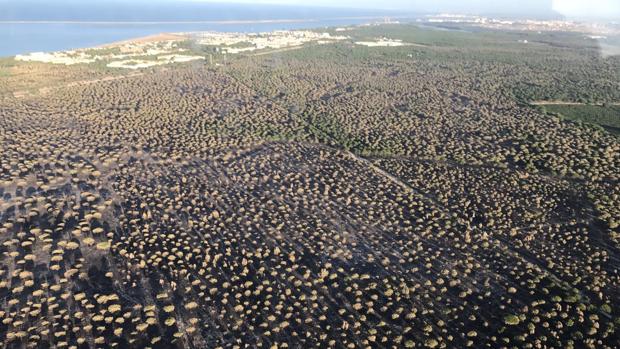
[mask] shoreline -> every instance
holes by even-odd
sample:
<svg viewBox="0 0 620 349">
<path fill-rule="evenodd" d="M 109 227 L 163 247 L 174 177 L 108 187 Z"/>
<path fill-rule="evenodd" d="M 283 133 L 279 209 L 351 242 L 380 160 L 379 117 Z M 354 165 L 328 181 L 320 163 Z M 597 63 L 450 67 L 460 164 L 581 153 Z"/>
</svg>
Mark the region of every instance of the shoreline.
<svg viewBox="0 0 620 349">
<path fill-rule="evenodd" d="M 252 20 L 242 21 L 238 20 L 222 21 L 0 21 L 0 24 L 74 24 L 97 25 L 154 25 L 177 24 L 261 24 L 294 23 L 300 23 L 320 21 L 317 19 L 301 19 L 299 20 L 287 19 L 281 20 Z"/>
<path fill-rule="evenodd" d="M 386 17 L 370 16 L 335 17 L 323 19 L 284 19 L 262 20 L 233 20 L 211 21 L 174 21 L 160 22 L 120 21 L 116 22 L 108 21 L 4 21 L 0 20 L 0 24 L 68 24 L 72 25 L 81 24 L 108 25 L 112 26 L 117 25 L 155 25 L 159 24 L 163 25 L 167 24 L 171 25 L 178 24 L 209 24 L 232 25 L 265 24 L 318 23 L 315 25 L 305 27 L 282 29 L 270 29 L 263 32 L 310 30 L 316 30 L 328 28 L 335 28 L 341 26 L 355 26 L 384 23 L 379 21 Z M 231 33 L 244 33 L 244 31 L 231 31 L 224 29 L 199 30 L 187 31 L 176 31 L 173 29 L 167 32 L 165 27 L 160 27 L 161 32 L 157 32 L 150 34 L 117 39 L 105 42 L 83 46 L 77 46 L 70 48 L 54 50 L 36 50 L 22 52 L 11 55 L 0 55 L 0 58 L 14 58 L 35 53 L 48 53 L 70 51 L 76 51 L 94 49 L 103 49 L 135 44 L 144 44 L 153 42 L 180 41 L 191 39 L 191 33 L 198 32 Z M 343 24 L 339 23 L 325 23 L 325 21 L 360 21 L 356 22 Z M 408 16 L 401 16 L 399 17 L 390 17 L 390 19 L 412 19 Z M 384 22 L 390 24 L 396 24 L 401 22 Z M 264 31 L 253 31 L 250 33 L 261 33 Z"/>
<path fill-rule="evenodd" d="M 95 48 L 106 48 L 136 42 L 142 42 L 145 37 L 147 42 L 154 41 L 151 37 L 156 37 L 162 35 L 176 35 L 176 38 L 167 39 L 163 41 L 174 40 L 186 40 L 184 33 L 195 31 L 210 31 L 226 33 L 231 32 L 245 32 L 245 30 L 234 26 L 267 25 L 285 25 L 289 28 L 282 30 L 315 29 L 323 27 L 334 27 L 340 25 L 358 25 L 355 21 L 368 23 L 379 20 L 384 17 L 372 16 L 358 16 L 356 17 L 345 17 L 293 19 L 245 20 L 184 21 L 60 21 L 0 20 L 0 25 L 10 26 L 15 25 L 23 26 L 34 25 L 91 25 L 95 28 L 100 28 L 105 31 L 107 27 L 133 26 L 145 32 L 152 32 L 145 35 L 120 37 L 109 40 L 103 40 L 98 43 L 83 45 L 76 43 L 55 48 L 34 48 L 4 53 L 0 53 L 0 58 L 14 58 L 19 55 L 41 52 L 71 51 Z M 186 30 L 169 27 L 175 25 L 196 25 L 215 26 L 202 30 Z M 333 21 L 351 21 L 351 23 L 329 23 Z"/>
<path fill-rule="evenodd" d="M 373 20 L 385 18 L 384 16 L 358 16 L 356 17 L 341 17 L 319 18 L 282 19 L 250 20 L 217 20 L 195 21 L 95 21 L 45 20 L 14 20 L 4 21 L 0 20 L 0 24 L 78 24 L 101 25 L 154 25 L 177 24 L 264 24 L 295 23 L 307 23 L 325 21 L 348 20 Z M 389 17 L 392 19 L 403 19 L 411 17 L 403 16 L 401 17 Z"/>
<path fill-rule="evenodd" d="M 173 41 L 181 41 L 189 39 L 189 36 L 181 33 L 163 32 L 162 33 L 132 38 L 124 40 L 107 43 L 91 47 L 77 49 L 79 50 L 111 48 L 131 44 L 140 44 L 152 42 Z"/>
<path fill-rule="evenodd" d="M 191 50 L 180 48 L 177 43 L 192 39 L 193 34 L 200 32 L 162 32 L 144 36 L 138 36 L 122 40 L 108 42 L 95 46 L 84 47 L 67 51 L 39 52 L 16 55 L 15 59 L 21 61 L 30 61 L 57 64 L 71 65 L 76 64 L 88 64 L 107 59 L 107 67 L 134 69 L 150 67 L 156 65 L 207 59 L 204 55 L 187 55 Z M 251 34 L 231 33 L 223 34 L 210 34 L 218 32 L 206 32 L 202 39 L 197 39 L 197 45 L 227 46 L 221 50 L 225 53 L 246 53 L 251 50 L 253 55 L 261 55 L 270 53 L 287 51 L 303 47 L 305 43 L 323 40 L 324 43 L 348 38 L 343 36 L 332 36 L 328 33 L 316 33 L 312 31 L 302 31 L 296 30 L 273 30 L 266 37 L 255 33 Z M 227 47 L 231 45 L 235 45 L 241 42 L 251 42 L 250 47 L 241 49 Z M 99 52 L 95 50 L 119 48 L 119 52 Z M 154 61 L 150 59 L 146 60 L 140 58 L 145 55 L 150 56 L 156 56 Z"/>
</svg>

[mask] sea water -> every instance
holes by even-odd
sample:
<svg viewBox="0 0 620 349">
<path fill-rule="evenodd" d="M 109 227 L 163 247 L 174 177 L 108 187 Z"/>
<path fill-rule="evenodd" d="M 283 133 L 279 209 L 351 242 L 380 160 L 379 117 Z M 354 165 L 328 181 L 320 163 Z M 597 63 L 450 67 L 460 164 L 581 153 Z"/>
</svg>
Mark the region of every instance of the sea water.
<svg viewBox="0 0 620 349">
<path fill-rule="evenodd" d="M 49 1 L 37 0 L 0 0 L 0 56 L 9 56 L 25 53 L 43 51 L 56 51 L 90 47 L 123 40 L 166 32 L 217 31 L 230 32 L 263 32 L 276 30 L 314 28 L 360 24 L 395 14 L 384 11 L 354 10 L 266 5 L 254 5 L 169 1 L 149 1 L 135 0 L 131 2 L 123 2 L 112 0 L 76 1 L 72 0 Z"/>
</svg>

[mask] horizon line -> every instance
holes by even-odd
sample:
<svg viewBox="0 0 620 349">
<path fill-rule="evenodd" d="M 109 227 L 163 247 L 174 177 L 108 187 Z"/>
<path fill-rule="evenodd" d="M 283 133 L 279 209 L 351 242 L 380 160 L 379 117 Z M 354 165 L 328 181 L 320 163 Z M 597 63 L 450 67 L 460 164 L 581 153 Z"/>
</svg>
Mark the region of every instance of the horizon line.
<svg viewBox="0 0 620 349">
<path fill-rule="evenodd" d="M 399 19 L 414 18 L 411 16 L 354 16 L 350 17 L 339 17 L 317 18 L 283 19 L 257 20 L 218 20 L 196 21 L 83 21 L 61 20 L 0 20 L 0 24 L 100 24 L 104 25 L 109 24 L 253 24 L 286 23 L 315 22 L 329 20 L 358 20 L 377 19 L 390 18 Z"/>
</svg>

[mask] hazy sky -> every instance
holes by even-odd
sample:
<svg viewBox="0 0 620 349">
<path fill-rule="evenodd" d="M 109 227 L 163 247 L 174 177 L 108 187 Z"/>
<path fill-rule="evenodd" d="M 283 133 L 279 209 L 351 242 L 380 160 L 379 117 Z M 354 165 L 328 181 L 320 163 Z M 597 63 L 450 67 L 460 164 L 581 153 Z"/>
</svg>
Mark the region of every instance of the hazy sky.
<svg viewBox="0 0 620 349">
<path fill-rule="evenodd" d="M 561 13 L 566 16 L 573 17 L 597 17 L 620 18 L 620 0 L 553 0 L 553 9 L 556 11 Z"/>
<path fill-rule="evenodd" d="M 554 10 L 568 17 L 595 17 L 620 18 L 620 0 L 237 0 L 234 2 L 283 4 L 340 7 L 398 9 L 412 11 L 441 11 L 464 12 L 500 12 L 504 13 L 516 12 L 521 13 L 532 11 Z M 220 0 L 194 0 L 198 1 L 227 2 Z"/>
<path fill-rule="evenodd" d="M 593 17 L 620 20 L 620 0 L 91 0 L 87 1 L 79 0 L 55 0 L 59 2 L 78 2 L 83 5 L 90 3 L 121 2 L 125 4 L 138 4 L 146 1 L 151 6 L 161 3 L 173 4 L 177 2 L 208 2 L 231 3 L 299 5 L 350 8 L 377 9 L 389 9 L 401 11 L 405 13 L 431 13 L 442 12 L 480 14 L 492 14 L 548 17 L 555 13 L 570 17 L 579 17 L 584 18 Z M 0 0 L 0 12 L 2 3 L 15 3 L 28 2 L 24 0 Z M 31 2 L 41 1 L 49 6 L 56 1 L 45 0 L 27 0 Z"/>
</svg>

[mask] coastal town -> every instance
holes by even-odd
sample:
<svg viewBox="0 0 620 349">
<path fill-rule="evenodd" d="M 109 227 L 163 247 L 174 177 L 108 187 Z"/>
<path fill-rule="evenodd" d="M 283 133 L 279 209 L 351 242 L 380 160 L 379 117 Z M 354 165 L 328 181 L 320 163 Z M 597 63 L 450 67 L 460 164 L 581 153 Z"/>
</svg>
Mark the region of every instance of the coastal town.
<svg viewBox="0 0 620 349">
<path fill-rule="evenodd" d="M 547 20 L 531 19 L 495 18 L 482 16 L 459 14 L 440 14 L 438 15 L 429 15 L 417 20 L 419 22 L 433 24 L 452 24 L 471 25 L 489 29 L 500 30 L 538 31 L 571 32 L 575 32 L 591 34 L 596 36 L 611 35 L 620 35 L 620 24 L 611 22 L 611 23 L 586 22 L 571 20 L 555 19 Z"/>
<path fill-rule="evenodd" d="M 349 39 L 347 36 L 333 36 L 328 33 L 323 33 L 312 31 L 294 31 L 281 30 L 265 33 L 234 33 L 206 32 L 190 33 L 189 35 L 196 40 L 199 45 L 219 47 L 223 53 L 234 54 L 251 52 L 269 49 L 280 49 L 292 47 L 298 47 L 311 42 L 318 44 L 326 44 Z"/>
<path fill-rule="evenodd" d="M 278 30 L 270 32 L 247 33 L 231 32 L 196 32 L 164 33 L 105 45 L 97 47 L 53 52 L 35 52 L 14 56 L 19 61 L 69 65 L 80 64 L 103 64 L 108 68 L 131 69 L 135 70 L 157 66 L 196 61 L 205 61 L 210 64 L 220 64 L 213 61 L 213 55 L 258 55 L 301 48 L 308 44 L 319 45 L 346 42 L 357 46 L 380 47 L 420 46 L 420 44 L 384 37 L 354 38 L 346 34 L 356 28 L 370 27 L 382 24 L 395 24 L 399 22 L 387 17 L 382 23 L 369 23 L 356 26 L 334 28 L 325 31 L 305 30 Z M 602 24 L 560 20 L 505 19 L 458 14 L 427 15 L 415 21 L 420 25 L 442 29 L 457 30 L 462 26 L 483 28 L 491 30 L 504 30 L 541 33 L 546 32 L 570 32 L 583 33 L 585 38 L 604 41 L 609 36 L 620 36 L 620 26 L 616 23 Z M 199 47 L 200 55 L 183 43 L 190 43 L 193 48 Z M 608 51 L 610 46 L 602 42 L 601 47 Z M 614 53 L 619 50 L 614 46 L 610 52 Z M 527 44 L 528 40 L 522 39 L 520 43 Z"/>
<path fill-rule="evenodd" d="M 264 33 L 235 33 L 201 32 L 165 34 L 116 43 L 94 48 L 54 52 L 37 52 L 15 56 L 15 60 L 70 65 L 103 62 L 109 68 L 138 69 L 169 64 L 204 60 L 208 59 L 209 55 L 199 55 L 191 54 L 190 50 L 183 47 L 182 43 L 190 40 L 193 44 L 212 49 L 213 53 L 234 55 L 302 47 L 306 44 L 327 44 L 351 39 L 349 37 L 322 32 L 297 30 L 293 31 L 282 30 Z M 402 46 L 402 42 L 381 38 L 374 42 L 360 42 L 359 45 L 376 46 Z"/>
</svg>

